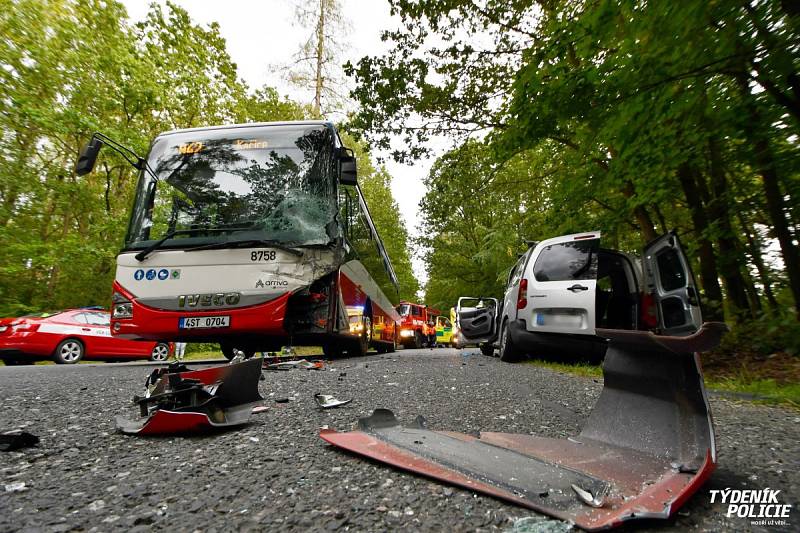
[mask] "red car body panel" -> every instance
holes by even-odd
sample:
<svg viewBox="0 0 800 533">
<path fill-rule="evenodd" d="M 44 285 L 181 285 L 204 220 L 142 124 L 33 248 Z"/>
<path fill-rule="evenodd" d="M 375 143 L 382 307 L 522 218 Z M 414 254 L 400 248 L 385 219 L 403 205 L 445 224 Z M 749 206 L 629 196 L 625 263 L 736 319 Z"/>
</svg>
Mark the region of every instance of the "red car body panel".
<svg viewBox="0 0 800 533">
<path fill-rule="evenodd" d="M 157 343 L 126 340 L 112 337 L 108 323 L 109 312 L 90 309 L 76 309 L 62 312 L 46 317 L 29 317 L 0 319 L 0 358 L 11 358 L 18 359 L 31 358 L 44 359 L 52 357 L 58 345 L 63 341 L 69 339 L 79 339 L 85 348 L 83 359 L 149 359 Z"/>
</svg>

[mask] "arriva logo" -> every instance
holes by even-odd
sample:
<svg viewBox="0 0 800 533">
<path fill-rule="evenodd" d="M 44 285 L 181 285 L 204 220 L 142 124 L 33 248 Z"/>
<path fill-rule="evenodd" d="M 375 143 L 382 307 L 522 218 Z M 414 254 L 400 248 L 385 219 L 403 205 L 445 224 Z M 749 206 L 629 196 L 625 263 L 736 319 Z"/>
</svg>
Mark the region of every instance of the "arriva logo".
<svg viewBox="0 0 800 533">
<path fill-rule="evenodd" d="M 181 295 L 178 298 L 178 307 L 196 307 L 198 306 L 209 307 L 213 306 L 220 307 L 227 305 L 231 306 L 239 303 L 242 294 L 236 292 L 228 293 L 197 294 Z"/>
</svg>

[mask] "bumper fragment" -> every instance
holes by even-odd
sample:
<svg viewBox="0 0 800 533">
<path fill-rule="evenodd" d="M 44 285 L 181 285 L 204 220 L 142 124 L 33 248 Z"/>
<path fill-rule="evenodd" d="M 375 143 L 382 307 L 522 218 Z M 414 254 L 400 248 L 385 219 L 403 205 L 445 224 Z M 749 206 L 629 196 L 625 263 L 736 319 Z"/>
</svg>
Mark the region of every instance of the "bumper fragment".
<svg viewBox="0 0 800 533">
<path fill-rule="evenodd" d="M 141 435 L 163 435 L 207 433 L 219 429 L 248 424 L 254 405 L 264 399 L 258 394 L 258 383 L 261 376 L 261 360 L 253 358 L 242 362 L 187 372 L 184 367 L 170 367 L 158 369 L 148 378 L 146 397 L 134 397 L 133 401 L 140 409 L 143 420 L 131 420 L 121 416 L 116 417 L 116 426 L 122 433 Z"/>
<path fill-rule="evenodd" d="M 396 467 L 495 497 L 562 519 L 588 531 L 607 529 L 635 519 L 669 518 L 708 478 L 716 465 L 715 436 L 697 353 L 715 347 L 727 329 L 724 324 L 708 323 L 692 337 L 660 337 L 643 331 L 598 330 L 597 334 L 610 340 L 604 366 L 604 388 L 581 434 L 569 439 L 550 439 L 525 434 L 481 433 L 479 437 L 458 433 L 429 430 L 420 416 L 412 425 L 402 426 L 390 411 L 379 409 L 359 422 L 359 429 L 351 432 L 321 431 L 320 437 L 335 446 Z"/>
</svg>

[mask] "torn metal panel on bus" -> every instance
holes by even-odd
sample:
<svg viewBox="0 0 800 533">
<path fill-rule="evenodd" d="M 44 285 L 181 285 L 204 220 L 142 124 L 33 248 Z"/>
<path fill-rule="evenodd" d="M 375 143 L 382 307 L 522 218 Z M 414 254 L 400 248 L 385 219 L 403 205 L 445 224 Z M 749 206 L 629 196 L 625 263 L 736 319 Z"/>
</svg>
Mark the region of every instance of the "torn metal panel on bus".
<svg viewBox="0 0 800 533">
<path fill-rule="evenodd" d="M 134 397 L 133 402 L 139 407 L 142 420 L 130 420 L 119 415 L 116 419 L 117 428 L 123 433 L 142 435 L 161 435 L 202 433 L 246 424 L 249 420 L 255 405 L 263 399 L 258 392 L 258 384 L 261 374 L 261 362 L 258 358 L 241 362 L 193 371 L 186 371 L 178 367 L 158 369 L 148 378 L 145 397 Z"/>
<path fill-rule="evenodd" d="M 492 496 L 559 518 L 591 531 L 618 526 L 631 519 L 668 518 L 704 483 L 716 465 L 715 436 L 697 353 L 716 347 L 727 326 L 710 322 L 690 337 L 666 337 L 640 331 L 598 330 L 598 335 L 610 339 L 604 366 L 604 388 L 580 435 L 565 440 L 532 436 L 526 434 L 482 433 L 478 436 L 427 429 L 421 417 L 409 426 L 401 426 L 389 410 L 379 409 L 359 423 L 359 430 L 343 433 L 323 429 L 320 437 L 334 445 L 387 464 Z"/>
</svg>

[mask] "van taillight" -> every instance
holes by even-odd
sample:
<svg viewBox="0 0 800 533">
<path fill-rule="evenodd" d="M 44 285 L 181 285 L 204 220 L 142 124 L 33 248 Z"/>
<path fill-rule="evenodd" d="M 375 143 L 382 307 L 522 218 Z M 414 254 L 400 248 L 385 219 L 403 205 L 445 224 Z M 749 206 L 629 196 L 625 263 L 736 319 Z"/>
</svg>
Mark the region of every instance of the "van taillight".
<svg viewBox="0 0 800 533">
<path fill-rule="evenodd" d="M 524 277 L 520 282 L 517 301 L 517 309 L 524 309 L 527 305 L 527 292 L 528 280 Z"/>
<path fill-rule="evenodd" d="M 658 319 L 656 305 L 654 296 L 648 292 L 641 295 L 641 310 L 640 317 L 642 329 L 655 329 L 658 325 Z"/>
</svg>

